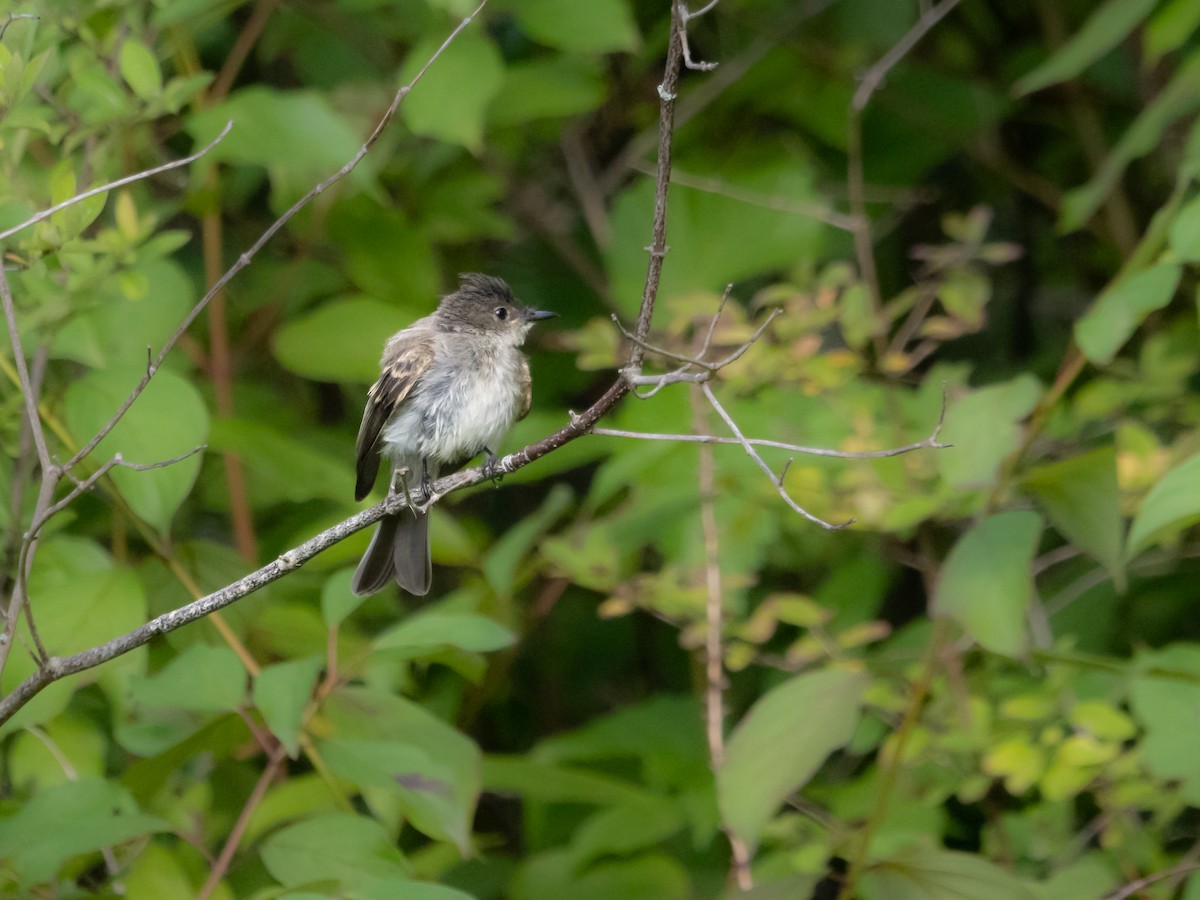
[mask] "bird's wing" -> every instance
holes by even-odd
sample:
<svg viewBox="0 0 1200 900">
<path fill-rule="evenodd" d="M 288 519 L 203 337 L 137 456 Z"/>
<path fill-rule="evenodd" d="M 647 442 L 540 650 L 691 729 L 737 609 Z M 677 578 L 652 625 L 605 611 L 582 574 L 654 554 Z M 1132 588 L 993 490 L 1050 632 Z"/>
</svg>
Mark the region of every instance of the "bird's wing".
<svg viewBox="0 0 1200 900">
<path fill-rule="evenodd" d="M 523 420 L 530 413 L 532 398 L 532 386 L 529 360 L 522 355 L 520 361 L 518 376 L 520 386 L 519 403 L 516 417 L 518 421 Z"/>
<path fill-rule="evenodd" d="M 428 336 L 411 327 L 390 339 L 383 355 L 381 376 L 370 389 L 356 443 L 356 500 L 361 500 L 371 491 L 378 473 L 381 457 L 380 439 L 383 430 L 389 420 L 411 394 L 434 361 L 434 347 Z"/>
</svg>

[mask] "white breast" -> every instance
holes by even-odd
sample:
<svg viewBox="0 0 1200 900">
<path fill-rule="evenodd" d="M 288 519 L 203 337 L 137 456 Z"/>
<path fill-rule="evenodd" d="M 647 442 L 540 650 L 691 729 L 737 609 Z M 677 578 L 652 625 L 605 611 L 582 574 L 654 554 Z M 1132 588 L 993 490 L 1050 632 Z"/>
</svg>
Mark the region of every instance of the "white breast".
<svg viewBox="0 0 1200 900">
<path fill-rule="evenodd" d="M 521 354 L 512 346 L 472 346 L 477 352 L 466 354 L 462 353 L 461 335 L 447 335 L 432 365 L 419 386 L 387 424 L 382 433 L 386 453 L 399 463 L 411 465 L 419 457 L 433 464 L 447 464 L 477 455 L 486 448 L 498 452 L 501 440 L 515 419 L 520 396 Z"/>
</svg>

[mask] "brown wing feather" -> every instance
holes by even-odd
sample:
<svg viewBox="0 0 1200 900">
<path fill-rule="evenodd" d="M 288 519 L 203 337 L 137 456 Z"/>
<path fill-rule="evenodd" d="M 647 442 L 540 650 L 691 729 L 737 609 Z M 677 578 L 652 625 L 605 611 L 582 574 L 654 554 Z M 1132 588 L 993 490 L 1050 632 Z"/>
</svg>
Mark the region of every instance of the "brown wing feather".
<svg viewBox="0 0 1200 900">
<path fill-rule="evenodd" d="M 530 369 L 528 359 L 522 356 L 518 375 L 520 384 L 520 390 L 517 420 L 522 420 L 530 413 L 532 398 L 532 386 Z"/>
<path fill-rule="evenodd" d="M 356 443 L 356 500 L 362 500 L 371 490 L 377 477 L 381 459 L 380 439 L 382 431 L 391 417 L 409 396 L 434 360 L 433 345 L 419 335 L 402 332 L 390 340 L 385 350 L 380 378 L 370 388 Z"/>
</svg>

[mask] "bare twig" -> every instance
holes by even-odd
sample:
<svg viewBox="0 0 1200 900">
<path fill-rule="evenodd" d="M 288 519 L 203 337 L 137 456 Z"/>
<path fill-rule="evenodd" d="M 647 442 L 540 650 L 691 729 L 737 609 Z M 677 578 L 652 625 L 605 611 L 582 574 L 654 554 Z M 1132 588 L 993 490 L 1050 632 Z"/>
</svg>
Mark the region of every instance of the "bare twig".
<svg viewBox="0 0 1200 900">
<path fill-rule="evenodd" d="M 25 13 L 10 13 L 6 18 L 2 26 L 0 24 L 0 40 L 2 40 L 9 26 L 16 20 L 23 19 L 37 20 L 39 17 L 33 14 Z"/>
<path fill-rule="evenodd" d="M 694 366 L 702 369 L 710 374 L 726 367 L 741 358 L 758 339 L 781 311 L 776 309 L 761 323 L 751 337 L 725 358 L 715 361 L 708 361 L 700 358 L 678 354 L 651 344 L 624 328 L 615 314 L 612 318 L 617 327 L 626 338 L 645 351 L 682 363 L 685 369 Z M 652 376 L 632 376 L 636 384 L 656 384 L 663 376 Z M 709 331 L 710 341 L 721 312 L 720 308 L 712 320 Z M 705 342 L 702 353 L 709 349 L 709 342 Z M 725 304 L 723 299 L 721 307 Z"/>
<path fill-rule="evenodd" d="M 36 535 L 47 521 L 92 487 L 104 476 L 114 468 L 119 467 L 126 468 L 136 471 L 148 471 L 167 467 L 178 463 L 206 449 L 206 445 L 201 445 L 172 458 L 149 464 L 139 464 L 126 461 L 120 453 L 116 454 L 85 479 L 79 480 L 72 479 L 76 485 L 71 491 L 34 520 L 30 528 L 30 535 Z"/>
<path fill-rule="evenodd" d="M 937 432 L 924 440 L 899 447 L 875 451 L 843 451 L 826 448 L 811 447 L 767 439 L 747 438 L 743 441 L 737 438 L 702 434 L 686 434 L 639 432 L 597 427 L 592 430 L 592 435 L 660 441 L 685 442 L 704 444 L 732 444 L 774 448 L 809 455 L 847 459 L 865 459 L 894 457 L 922 449 L 945 449 L 954 445 L 937 441 Z"/>
<path fill-rule="evenodd" d="M 837 524 L 828 522 L 810 513 L 793 500 L 784 487 L 784 479 L 790 460 L 778 477 L 749 442 L 734 420 L 716 398 L 709 384 L 705 383 L 700 386 L 706 398 L 734 435 L 745 451 L 764 473 L 775 487 L 777 492 L 787 505 L 804 518 L 828 530 L 840 530 L 854 523 L 855 519 L 851 518 L 845 522 Z"/>
<path fill-rule="evenodd" d="M 712 0 L 696 12 L 690 12 L 684 0 L 679 0 L 678 4 L 681 23 L 680 39 L 684 64 L 689 70 L 710 71 L 718 67 L 718 63 L 693 60 L 690 51 L 687 32 L 687 25 L 692 19 L 699 18 L 715 8 L 719 0 Z"/>
<path fill-rule="evenodd" d="M 125 177 L 85 191 L 38 213 L 21 223 L 0 232 L 1 241 L 27 228 L 32 226 L 56 213 L 91 197 L 109 192 L 117 188 L 146 179 L 165 172 L 188 165 L 207 154 L 226 137 L 234 124 L 231 119 L 211 142 L 200 150 L 188 156 L 151 169 L 141 171 Z"/>
</svg>

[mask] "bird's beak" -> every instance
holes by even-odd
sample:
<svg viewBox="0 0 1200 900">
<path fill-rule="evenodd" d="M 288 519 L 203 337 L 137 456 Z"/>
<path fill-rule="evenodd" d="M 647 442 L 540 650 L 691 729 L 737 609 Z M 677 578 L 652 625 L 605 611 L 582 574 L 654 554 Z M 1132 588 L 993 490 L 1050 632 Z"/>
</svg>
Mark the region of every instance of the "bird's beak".
<svg viewBox="0 0 1200 900">
<path fill-rule="evenodd" d="M 551 311 L 527 309 L 525 313 L 526 320 L 530 322 L 534 322 L 558 316 L 558 313 Z"/>
</svg>

